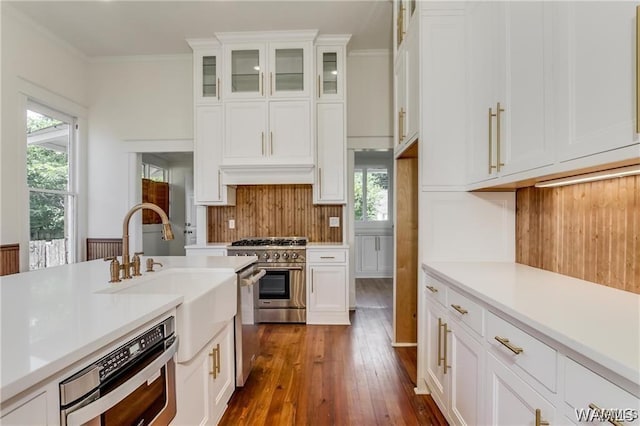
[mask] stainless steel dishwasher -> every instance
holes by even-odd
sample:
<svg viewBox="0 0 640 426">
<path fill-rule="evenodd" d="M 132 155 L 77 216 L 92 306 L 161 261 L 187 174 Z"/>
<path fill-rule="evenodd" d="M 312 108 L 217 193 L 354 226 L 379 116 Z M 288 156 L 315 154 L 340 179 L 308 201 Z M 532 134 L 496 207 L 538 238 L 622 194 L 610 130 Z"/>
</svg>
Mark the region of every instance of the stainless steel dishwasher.
<svg viewBox="0 0 640 426">
<path fill-rule="evenodd" d="M 244 386 L 259 353 L 260 347 L 256 311 L 257 307 L 254 302 L 254 296 L 258 291 L 258 284 L 261 277 L 265 275 L 265 271 L 256 267 L 255 265 L 251 265 L 236 273 L 238 281 L 237 313 L 235 319 L 235 338 L 236 360 L 236 386 L 240 387 Z"/>
</svg>

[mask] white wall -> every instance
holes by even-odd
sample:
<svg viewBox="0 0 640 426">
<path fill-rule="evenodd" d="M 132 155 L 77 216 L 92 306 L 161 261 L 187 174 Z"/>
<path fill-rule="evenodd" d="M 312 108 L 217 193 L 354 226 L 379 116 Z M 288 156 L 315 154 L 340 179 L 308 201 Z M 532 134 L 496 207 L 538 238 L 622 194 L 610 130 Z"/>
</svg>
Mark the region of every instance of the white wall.
<svg viewBox="0 0 640 426">
<path fill-rule="evenodd" d="M 1 32 L 2 94 L 0 157 L 0 244 L 21 243 L 21 265 L 23 270 L 28 268 L 28 196 L 26 182 L 26 129 L 25 99 L 27 95 L 48 106 L 79 118 L 80 137 L 86 136 L 86 107 L 88 103 L 87 90 L 88 79 L 87 62 L 85 57 L 38 26 L 6 3 L 2 2 Z M 80 164 L 79 195 L 78 238 L 84 242 L 86 220 L 85 206 L 86 197 L 84 145 L 82 140 L 76 161 Z"/>
<path fill-rule="evenodd" d="M 121 235 L 121 220 L 138 196 L 129 183 L 135 181 L 135 166 L 131 166 L 130 152 L 166 152 L 182 150 L 181 145 L 192 147 L 193 129 L 192 64 L 190 55 L 115 58 L 92 61 L 89 68 L 90 87 L 89 98 L 91 106 L 88 162 L 91 173 L 89 180 L 90 189 L 88 235 L 92 237 L 117 237 Z M 134 220 L 139 225 L 139 213 Z"/>
<path fill-rule="evenodd" d="M 363 51 L 351 51 L 347 58 L 347 125 L 348 147 L 354 149 L 379 148 L 393 148 L 393 68 L 391 52 L 386 50 L 365 50 Z"/>
</svg>

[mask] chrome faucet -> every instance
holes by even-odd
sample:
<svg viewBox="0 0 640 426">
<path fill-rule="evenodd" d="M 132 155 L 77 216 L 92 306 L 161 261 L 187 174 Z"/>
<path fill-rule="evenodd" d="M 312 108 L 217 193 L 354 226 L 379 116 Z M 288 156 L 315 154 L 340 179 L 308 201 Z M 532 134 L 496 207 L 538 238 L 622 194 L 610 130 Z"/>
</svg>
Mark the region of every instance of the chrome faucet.
<svg viewBox="0 0 640 426">
<path fill-rule="evenodd" d="M 132 215 L 137 211 L 143 209 L 151 209 L 160 215 L 162 222 L 162 229 L 163 239 L 168 240 L 174 240 L 174 235 L 169 220 L 165 212 L 158 206 L 152 203 L 141 203 L 132 207 L 125 216 L 123 222 L 122 251 L 122 264 L 119 266 L 122 271 L 122 279 L 129 279 L 132 277 L 131 272 L 132 267 L 136 267 L 136 272 L 139 276 L 140 262 L 138 257 L 137 262 L 137 266 L 136 262 L 132 263 L 129 254 L 129 223 Z"/>
</svg>

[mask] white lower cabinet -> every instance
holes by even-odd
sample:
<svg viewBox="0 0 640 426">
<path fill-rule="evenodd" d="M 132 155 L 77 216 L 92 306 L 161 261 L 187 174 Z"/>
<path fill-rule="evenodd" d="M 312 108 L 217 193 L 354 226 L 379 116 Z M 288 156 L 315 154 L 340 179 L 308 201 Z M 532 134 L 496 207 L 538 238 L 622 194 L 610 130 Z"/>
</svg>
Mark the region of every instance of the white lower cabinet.
<svg viewBox="0 0 640 426">
<path fill-rule="evenodd" d="M 37 426 L 52 424 L 56 424 L 49 421 L 47 409 L 47 396 L 45 392 L 43 392 L 14 409 L 5 414 L 3 413 L 0 418 L 0 425 L 32 425 Z"/>
<path fill-rule="evenodd" d="M 481 402 L 483 381 L 484 349 L 481 342 L 470 334 L 460 323 L 450 317 L 448 313 L 433 301 L 429 300 L 426 303 L 426 325 L 424 331 L 426 342 L 426 381 L 435 402 L 443 413 L 452 424 L 461 425 L 476 425 L 482 423 L 482 406 Z"/>
<path fill-rule="evenodd" d="M 235 366 L 233 324 L 233 318 L 212 340 L 208 342 L 200 352 L 189 361 L 177 365 L 176 374 L 177 414 L 171 424 L 176 426 L 185 425 L 214 425 L 218 423 L 222 416 L 229 400 L 235 389 Z"/>
<path fill-rule="evenodd" d="M 576 362 L 576 356 L 534 327 L 518 322 L 489 301 L 471 295 L 454 283 L 445 280 L 440 276 L 424 274 L 419 321 L 418 362 L 418 388 L 423 390 L 425 385 L 436 403 L 451 425 L 535 425 L 580 424 L 589 420 L 596 424 L 604 424 L 611 419 L 623 424 L 640 425 L 640 398 L 628 389 L 623 389 L 624 381 L 613 377 L 605 378 L 606 368 L 593 361 Z"/>
<path fill-rule="evenodd" d="M 494 425 L 549 425 L 556 424 L 556 410 L 552 403 L 545 399 L 492 354 L 487 355 L 487 379 L 486 396 L 487 424 Z"/>
<path fill-rule="evenodd" d="M 393 274 L 393 235 L 358 235 L 356 238 L 356 254 L 357 258 L 356 267 L 356 277 L 361 278 L 378 278 L 391 277 Z"/>
<path fill-rule="evenodd" d="M 348 263 L 346 249 L 315 249 L 307 248 L 307 324 L 350 324 L 349 313 Z"/>
</svg>

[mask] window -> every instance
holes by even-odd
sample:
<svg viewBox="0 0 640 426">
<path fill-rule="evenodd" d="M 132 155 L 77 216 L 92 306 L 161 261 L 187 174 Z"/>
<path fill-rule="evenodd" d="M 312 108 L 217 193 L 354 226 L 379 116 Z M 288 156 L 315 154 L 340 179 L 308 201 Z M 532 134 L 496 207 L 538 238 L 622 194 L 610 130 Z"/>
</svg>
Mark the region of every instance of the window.
<svg viewBox="0 0 640 426">
<path fill-rule="evenodd" d="M 355 220 L 362 222 L 376 222 L 389 220 L 389 176 L 388 169 L 383 167 L 362 167 L 354 169 L 354 192 L 355 198 L 354 202 Z"/>
<path fill-rule="evenodd" d="M 163 168 L 152 164 L 143 162 L 141 167 L 142 169 L 142 202 L 149 202 L 157 205 L 163 209 L 165 213 L 169 216 L 169 170 Z M 162 223 L 160 216 L 155 212 L 149 209 L 143 209 L 142 213 L 143 225 L 158 224 Z"/>
<path fill-rule="evenodd" d="M 73 118 L 29 101 L 27 112 L 27 182 L 29 193 L 29 222 L 30 226 L 29 265 L 30 270 L 45 268 L 74 262 L 76 242 L 75 211 L 77 194 L 75 190 L 74 180 L 73 147 L 75 122 Z"/>
</svg>

